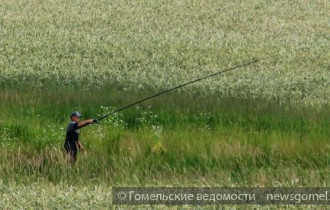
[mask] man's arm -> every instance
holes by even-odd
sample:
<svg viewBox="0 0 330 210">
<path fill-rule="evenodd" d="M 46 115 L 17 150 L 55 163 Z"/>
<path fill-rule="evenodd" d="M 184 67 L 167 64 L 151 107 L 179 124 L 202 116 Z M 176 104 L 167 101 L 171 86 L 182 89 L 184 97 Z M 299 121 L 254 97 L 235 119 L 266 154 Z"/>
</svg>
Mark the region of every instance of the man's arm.
<svg viewBox="0 0 330 210">
<path fill-rule="evenodd" d="M 77 123 L 78 129 L 90 124 L 91 124 L 95 121 L 92 119 L 88 119 L 90 120 L 87 120 L 80 122 Z"/>
</svg>

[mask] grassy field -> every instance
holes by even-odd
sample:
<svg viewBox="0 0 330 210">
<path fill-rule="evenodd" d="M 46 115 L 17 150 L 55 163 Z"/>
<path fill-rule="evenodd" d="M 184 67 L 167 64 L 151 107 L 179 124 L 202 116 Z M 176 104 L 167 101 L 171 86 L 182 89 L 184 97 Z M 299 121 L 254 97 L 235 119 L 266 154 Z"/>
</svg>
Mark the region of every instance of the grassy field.
<svg viewBox="0 0 330 210">
<path fill-rule="evenodd" d="M 237 1 L 153 1 L 143 0 L 135 2 L 98 0 L 94 1 L 32 0 L 12 1 L 0 0 L 0 208 L 111 208 L 111 186 L 330 186 L 330 107 L 329 32 L 327 12 L 330 8 L 329 1 L 263 1 L 259 0 Z M 95 117 L 142 98 L 198 77 L 273 54 L 280 54 L 276 58 L 188 86 L 179 90 L 139 105 L 106 119 L 99 124 L 87 127 L 82 130 L 81 140 L 88 152 L 79 154 L 78 161 L 74 169 L 68 165 L 63 154 L 64 136 L 69 113 L 79 109 L 87 119 Z M 302 207 L 314 209 L 315 205 Z"/>
<path fill-rule="evenodd" d="M 280 54 L 279 58 L 246 68 L 241 71 L 229 73 L 218 79 L 204 81 L 180 91 L 193 94 L 230 95 L 249 98 L 261 96 L 278 100 L 312 104 L 329 103 L 329 32 L 327 12 L 330 8 L 329 3 L 323 0 L 311 1 L 265 1 L 261 0 L 239 1 L 220 1 L 216 0 L 198 1 L 172 1 L 146 0 L 135 2 L 99 0 L 95 1 L 78 0 L 72 1 L 61 0 L 49 1 L 1 1 L 0 43 L 1 49 L 0 59 L 1 81 L 15 85 L 25 83 L 36 86 L 52 83 L 68 85 L 83 84 L 91 88 L 111 84 L 121 89 L 136 89 L 140 91 L 165 89 L 191 79 L 235 64 L 275 54 Z"/>
<path fill-rule="evenodd" d="M 325 187 L 330 185 L 329 129 L 330 115 L 328 106 L 310 112 L 311 107 L 294 107 L 269 101 L 228 98 L 191 97 L 172 94 L 154 100 L 111 117 L 101 123 L 83 129 L 81 140 L 87 149 L 87 153 L 80 153 L 76 166 L 72 169 L 67 163 L 63 154 L 63 143 L 65 126 L 68 120 L 67 114 L 72 108 L 81 110 L 86 114 L 86 118 L 111 111 L 114 107 L 103 107 L 102 104 L 111 104 L 117 107 L 139 98 L 141 94 L 123 95 L 110 88 L 92 91 L 48 89 L 48 91 L 25 88 L 17 90 L 9 88 L 3 91 L 1 95 L 0 134 L 1 138 L 0 173 L 3 192 L 6 196 L 3 201 L 7 204 L 17 199 L 14 189 L 25 189 L 23 199 L 16 205 L 24 205 L 24 200 L 36 190 L 43 193 L 45 201 L 35 197 L 33 205 L 44 207 L 67 205 L 74 206 L 73 201 L 64 199 L 66 186 L 70 195 L 82 202 L 81 208 L 96 204 L 100 207 L 110 204 L 108 191 L 111 186 L 319 186 Z"/>
</svg>

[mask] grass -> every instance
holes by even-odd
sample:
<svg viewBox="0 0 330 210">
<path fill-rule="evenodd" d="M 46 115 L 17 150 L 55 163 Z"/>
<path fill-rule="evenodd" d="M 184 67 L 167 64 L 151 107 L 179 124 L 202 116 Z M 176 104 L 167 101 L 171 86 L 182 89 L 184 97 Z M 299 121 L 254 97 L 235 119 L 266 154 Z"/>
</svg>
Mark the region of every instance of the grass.
<svg viewBox="0 0 330 210">
<path fill-rule="evenodd" d="M 1 17 L 0 44 L 1 42 L 0 84 L 16 86 L 27 84 L 31 86 L 44 87 L 51 83 L 56 85 L 75 86 L 83 84 L 90 88 L 111 85 L 128 91 L 134 89 L 145 92 L 166 89 L 197 77 L 252 60 L 275 54 L 281 54 L 278 58 L 266 61 L 222 76 L 216 79 L 207 80 L 180 90 L 186 94 L 217 95 L 226 95 L 243 98 L 256 98 L 260 97 L 292 102 L 317 105 L 329 103 L 329 42 L 327 36 L 329 34 L 327 12 L 330 8 L 326 1 L 264 1 L 260 0 L 242 1 L 221 1 L 209 0 L 200 2 L 180 1 L 143 0 L 138 2 L 112 1 L 101 0 L 95 1 L 35 1 L 3 1 L 0 6 Z"/>
<path fill-rule="evenodd" d="M 218 173 L 228 175 L 228 184 L 241 185 L 257 185 L 272 186 L 285 174 L 279 173 L 262 181 L 254 180 L 255 173 L 267 174 L 271 170 L 296 171 L 285 185 L 307 185 L 312 183 L 316 186 L 327 186 L 329 181 L 325 176 L 329 171 L 329 110 L 326 106 L 306 115 L 307 108 L 298 108 L 280 105 L 275 102 L 243 100 L 230 98 L 207 99 L 201 104 L 197 98 L 172 94 L 146 103 L 106 119 L 98 125 L 85 128 L 82 134 L 82 141 L 86 146 L 88 153 L 80 156 L 78 165 L 73 169 L 68 169 L 62 153 L 65 125 L 68 120 L 69 107 L 75 107 L 74 103 L 81 105 L 88 104 L 82 111 L 89 117 L 98 115 L 133 100 L 137 94 L 127 95 L 113 94 L 106 98 L 98 90 L 89 92 L 74 90 L 76 97 L 70 99 L 71 91 L 65 92 L 66 90 L 30 91 L 26 87 L 25 91 L 9 89 L 2 92 L 1 97 L 6 97 L 2 105 L 1 132 L 3 150 L 1 163 L 3 180 L 12 180 L 11 174 L 16 174 L 16 182 L 36 181 L 40 178 L 56 183 L 67 182 L 81 184 L 94 180 L 111 185 L 130 183 L 146 185 L 162 179 L 157 177 L 186 176 L 205 177 L 205 179 L 216 180 Z M 113 107 L 102 107 L 97 103 L 106 104 L 104 100 L 109 100 Z M 312 170 L 316 170 L 313 176 L 301 177 Z M 110 87 L 108 91 L 102 90 L 102 92 L 114 93 Z M 298 183 L 291 183 L 294 178 Z M 56 97 L 58 93 L 62 98 Z M 76 173 L 81 174 L 77 178 Z"/>
<path fill-rule="evenodd" d="M 46 91 L 27 87 L 23 89 L 7 88 L 1 92 L 0 135 L 2 151 L 0 155 L 0 173 L 3 198 L 1 206 L 19 207 L 26 204 L 27 200 L 32 199 L 30 205 L 39 208 L 63 207 L 72 208 L 78 207 L 83 208 L 104 208 L 110 205 L 111 198 L 110 186 L 283 186 L 329 186 L 329 154 L 330 150 L 329 139 L 329 108 L 325 106 L 310 112 L 311 108 L 280 104 L 275 101 L 265 101 L 228 98 L 206 98 L 183 96 L 179 93 L 174 93 L 150 101 L 111 117 L 94 126 L 83 128 L 81 140 L 87 149 L 87 153 L 80 153 L 75 168 L 68 165 L 63 154 L 64 131 L 71 108 L 82 109 L 87 118 L 106 112 L 141 97 L 141 93 L 122 94 L 112 88 L 91 91 L 87 92 L 81 89 L 71 90 L 50 88 Z M 31 197 L 35 191 L 44 195 L 43 199 Z M 111 104 L 112 107 L 102 107 L 102 104 Z M 16 200 L 17 204 L 9 204 Z M 73 200 L 67 199 L 68 194 Z"/>
<path fill-rule="evenodd" d="M 263 1 L 259 0 L 239 1 L 203 1 L 143 0 L 134 2 L 99 0 L 9 1 L 0 1 L 0 162 L 0 208 L 110 208 L 111 186 L 329 186 L 330 161 L 329 126 L 330 120 L 329 31 L 327 13 L 330 8 L 326 1 L 319 0 L 313 1 Z M 81 139 L 88 153 L 80 153 L 77 164 L 73 169 L 68 165 L 63 154 L 64 132 L 69 112 L 79 110 L 88 118 L 98 116 L 152 94 L 219 70 L 273 54 L 280 54 L 277 58 L 260 63 L 191 85 L 127 110 L 104 120 L 100 124 L 83 128 Z"/>
</svg>

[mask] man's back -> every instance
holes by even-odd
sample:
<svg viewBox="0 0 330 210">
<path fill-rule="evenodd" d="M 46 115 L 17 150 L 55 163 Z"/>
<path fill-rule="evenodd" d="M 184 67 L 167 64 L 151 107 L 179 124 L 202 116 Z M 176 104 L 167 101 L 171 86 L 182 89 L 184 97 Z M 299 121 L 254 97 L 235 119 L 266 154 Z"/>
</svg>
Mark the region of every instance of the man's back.
<svg viewBox="0 0 330 210">
<path fill-rule="evenodd" d="M 80 132 L 79 133 L 78 124 L 79 123 L 72 121 L 68 123 L 66 134 L 66 141 L 69 141 L 70 143 L 74 143 L 78 141 Z"/>
</svg>

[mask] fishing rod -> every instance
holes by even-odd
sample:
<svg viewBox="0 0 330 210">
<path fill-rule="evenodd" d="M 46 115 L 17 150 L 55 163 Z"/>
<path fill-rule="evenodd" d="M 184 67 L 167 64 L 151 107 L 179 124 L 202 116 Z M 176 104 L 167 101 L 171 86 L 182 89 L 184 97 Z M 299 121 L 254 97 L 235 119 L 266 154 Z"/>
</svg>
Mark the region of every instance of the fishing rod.
<svg viewBox="0 0 330 210">
<path fill-rule="evenodd" d="M 227 69 L 211 74 L 205 76 L 188 82 L 182 84 L 169 89 L 150 96 L 137 101 L 133 103 L 117 109 L 96 119 L 95 118 L 94 123 L 101 121 L 101 120 L 114 114 L 120 112 L 133 106 L 139 104 L 143 102 L 159 96 L 172 91 L 183 87 L 196 82 L 215 76 L 222 74 L 229 71 L 233 71 L 233 70 L 259 62 L 278 56 L 279 55 L 273 55 L 268 57 L 267 57 L 245 63 L 237 66 L 231 67 Z"/>
</svg>

